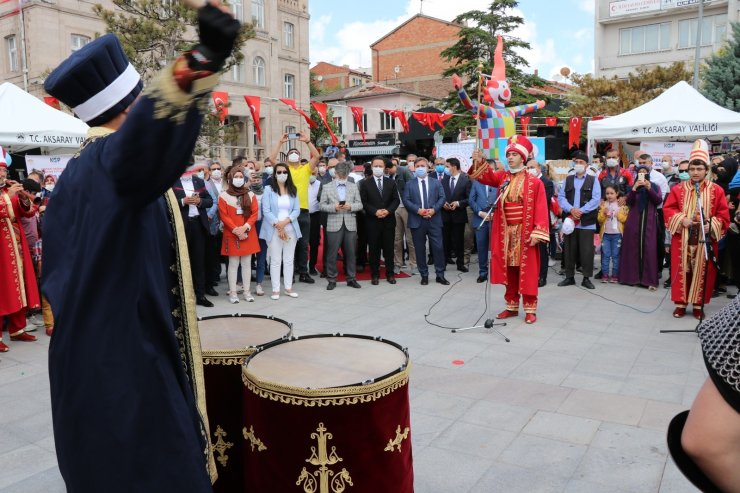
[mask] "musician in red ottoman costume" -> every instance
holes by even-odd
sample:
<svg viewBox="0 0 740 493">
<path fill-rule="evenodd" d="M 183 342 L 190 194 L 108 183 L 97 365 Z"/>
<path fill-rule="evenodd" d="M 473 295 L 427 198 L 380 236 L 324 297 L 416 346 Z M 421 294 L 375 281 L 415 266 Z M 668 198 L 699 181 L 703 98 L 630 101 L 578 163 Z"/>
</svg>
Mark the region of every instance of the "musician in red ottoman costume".
<svg viewBox="0 0 740 493">
<path fill-rule="evenodd" d="M 469 171 L 470 177 L 485 185 L 499 187 L 499 199 L 494 214 L 491 236 L 490 280 L 492 284 L 502 284 L 506 286 L 505 299 L 507 308 L 496 317 L 502 319 L 518 316 L 520 293 L 523 299 L 526 323 L 531 324 L 536 322 L 537 299 L 540 264 L 539 242 L 549 242 L 549 221 L 546 194 L 541 180 L 527 173 L 524 164 L 532 151 L 533 145 L 526 137 L 514 135 L 509 139 L 505 153 L 509 164 L 509 171 L 494 171 L 489 168 L 481 151 L 474 151 L 474 164 Z"/>
<path fill-rule="evenodd" d="M 21 185 L 7 179 L 8 169 L 0 150 L 0 203 L 0 287 L 0 352 L 6 352 L 10 349 L 2 340 L 2 326 L 4 318 L 8 317 L 8 331 L 12 341 L 35 341 L 37 337 L 23 332 L 26 325 L 26 310 L 38 308 L 40 303 L 32 260 L 26 238 L 20 221 L 20 217 L 33 217 L 37 211 L 28 192 L 24 192 Z"/>
</svg>

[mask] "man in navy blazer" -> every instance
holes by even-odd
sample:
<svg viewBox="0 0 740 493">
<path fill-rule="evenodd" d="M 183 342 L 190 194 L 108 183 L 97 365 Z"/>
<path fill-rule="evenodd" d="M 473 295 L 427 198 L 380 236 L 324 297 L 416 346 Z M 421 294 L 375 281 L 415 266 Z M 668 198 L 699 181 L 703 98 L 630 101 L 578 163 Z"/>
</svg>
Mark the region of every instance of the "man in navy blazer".
<svg viewBox="0 0 740 493">
<path fill-rule="evenodd" d="M 498 191 L 497 188 L 482 184 L 475 179 L 472 183 L 469 199 L 469 204 L 473 212 L 471 225 L 475 233 L 479 267 L 479 275 L 477 279 L 477 283 L 484 283 L 488 278 L 488 257 L 490 245 L 490 236 L 491 222 L 493 218 L 493 213 L 488 213 L 495 202 Z"/>
<path fill-rule="evenodd" d="M 468 220 L 467 209 L 471 186 L 471 182 L 466 174 L 461 172 L 459 159 L 453 157 L 446 160 L 446 168 L 450 171 L 448 175 L 441 181 L 446 198 L 442 213 L 443 225 L 443 242 L 447 265 L 452 263 L 451 257 L 454 251 L 458 271 L 468 272 L 464 258 L 464 244 L 465 226 Z"/>
<path fill-rule="evenodd" d="M 204 181 L 190 171 L 183 175 L 173 186 L 173 191 L 177 199 L 182 214 L 189 253 L 193 283 L 197 304 L 206 307 L 212 307 L 213 303 L 204 296 L 208 293 L 212 296 L 216 294 L 211 286 L 206 287 L 205 272 L 205 249 L 206 237 L 209 233 L 209 222 L 206 210 L 213 206 L 213 199 L 207 189 Z"/>
<path fill-rule="evenodd" d="M 416 161 L 415 178 L 406 184 L 402 198 L 404 205 L 408 212 L 408 224 L 411 231 L 418 260 L 426 258 L 426 242 L 428 238 L 434 261 L 436 276 L 436 282 L 445 285 L 450 285 L 444 276 L 445 266 L 445 260 L 442 239 L 442 231 L 443 227 L 440 213 L 445 201 L 445 195 L 439 180 L 430 179 L 427 175 L 427 160 L 419 157 Z M 428 285 L 428 267 L 425 262 L 421 261 L 417 263 L 421 278 L 421 285 Z M 426 196 L 422 196 L 425 190 Z"/>
</svg>

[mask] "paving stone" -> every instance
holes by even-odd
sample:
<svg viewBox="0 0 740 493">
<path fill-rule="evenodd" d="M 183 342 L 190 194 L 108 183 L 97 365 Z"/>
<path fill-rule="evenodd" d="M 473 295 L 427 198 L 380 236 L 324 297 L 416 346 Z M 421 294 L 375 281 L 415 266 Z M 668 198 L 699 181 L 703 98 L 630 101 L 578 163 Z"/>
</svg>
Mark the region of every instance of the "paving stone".
<svg viewBox="0 0 740 493">
<path fill-rule="evenodd" d="M 468 398 L 439 393 L 431 391 L 424 391 L 413 399 L 412 404 L 416 410 L 422 413 L 434 416 L 450 419 L 457 419 L 471 406 L 474 401 Z"/>
<path fill-rule="evenodd" d="M 573 391 L 558 409 L 560 413 L 619 423 L 636 425 L 639 421 L 646 405 L 646 400 L 638 398 L 577 389 Z"/>
<path fill-rule="evenodd" d="M 499 457 L 498 461 L 538 471 L 550 475 L 566 478 L 570 478 L 578 466 L 587 449 L 587 446 L 534 436 L 520 435 L 506 449 Z"/>
<path fill-rule="evenodd" d="M 592 447 L 588 449 L 573 477 L 574 478 L 608 486 L 619 485 L 631 493 L 654 492 L 658 490 L 660 484 L 665 461 L 648 459 L 641 457 L 636 457 L 618 452 L 600 449 Z"/>
<path fill-rule="evenodd" d="M 691 484 L 679 470 L 671 458 L 669 458 L 666 463 L 660 486 L 659 493 L 696 493 L 700 491 Z"/>
<path fill-rule="evenodd" d="M 467 492 L 476 484 L 490 466 L 490 460 L 465 453 L 428 446 L 422 450 L 418 454 L 414 454 L 414 488 L 416 492 L 433 493 Z M 489 492 L 506 490 L 486 490 Z"/>
<path fill-rule="evenodd" d="M 495 385 L 490 393 L 486 396 L 486 400 L 505 403 L 529 408 L 537 410 L 547 410 L 554 411 L 564 402 L 572 390 L 553 385 L 543 384 L 521 380 L 509 379 L 503 379 Z"/>
<path fill-rule="evenodd" d="M 515 432 L 504 431 L 462 422 L 456 422 L 446 429 L 436 438 L 432 441 L 431 446 L 460 452 L 490 459 L 494 459 L 517 437 Z"/>
<path fill-rule="evenodd" d="M 592 440 L 598 429 L 601 422 L 596 420 L 543 411 L 538 411 L 521 432 L 530 435 L 536 435 L 542 437 L 554 439 L 573 444 L 588 445 Z"/>
<path fill-rule="evenodd" d="M 418 411 L 414 408 L 411 413 L 411 434 L 414 450 L 419 446 L 424 447 L 430 443 L 450 426 L 454 423 L 454 420 L 426 414 Z"/>
<path fill-rule="evenodd" d="M 496 461 L 486 473 L 484 477 L 471 489 L 470 493 L 496 493 L 500 492 L 513 493 L 558 493 L 562 492 L 568 480 L 536 469 L 530 469 Z M 451 489 L 450 491 L 467 491 L 462 489 Z"/>
<path fill-rule="evenodd" d="M 591 443 L 591 447 L 620 453 L 627 456 L 650 459 L 660 461 L 665 460 L 668 453 L 667 448 L 665 430 L 661 431 L 611 423 L 602 423 Z"/>
<path fill-rule="evenodd" d="M 464 422 L 512 432 L 520 432 L 525 425 L 529 422 L 535 411 L 533 409 L 484 400 L 479 400 L 472 405 L 459 419 Z"/>
<path fill-rule="evenodd" d="M 674 416 L 687 409 L 687 405 L 658 401 L 648 400 L 642 415 L 638 424 L 641 427 L 657 430 L 665 431 Z"/>
</svg>

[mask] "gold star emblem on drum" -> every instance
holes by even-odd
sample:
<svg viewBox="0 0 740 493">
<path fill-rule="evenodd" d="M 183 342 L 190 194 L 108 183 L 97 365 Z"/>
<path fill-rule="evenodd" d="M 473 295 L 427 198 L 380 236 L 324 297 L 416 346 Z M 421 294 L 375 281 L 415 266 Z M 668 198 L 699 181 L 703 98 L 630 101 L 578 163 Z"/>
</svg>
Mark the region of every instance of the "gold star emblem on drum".
<svg viewBox="0 0 740 493">
<path fill-rule="evenodd" d="M 315 466 L 319 466 L 319 469 L 310 474 L 304 466 L 295 485 L 303 485 L 304 493 L 315 493 L 317 490 L 317 482 L 314 476 L 319 477 L 318 488 L 319 493 L 341 493 L 346 490 L 346 485 L 352 486 L 353 484 L 348 471 L 344 467 L 338 474 L 327 467 L 334 465 L 344 460 L 336 454 L 336 447 L 332 446 L 330 452 L 327 448 L 327 441 L 333 438 L 332 434 L 328 432 L 323 423 L 319 423 L 317 430 L 318 433 L 311 433 L 311 438 L 317 440 L 318 447 L 311 446 L 312 455 L 306 461 Z M 331 490 L 329 479 L 333 477 L 331 484 Z"/>
</svg>

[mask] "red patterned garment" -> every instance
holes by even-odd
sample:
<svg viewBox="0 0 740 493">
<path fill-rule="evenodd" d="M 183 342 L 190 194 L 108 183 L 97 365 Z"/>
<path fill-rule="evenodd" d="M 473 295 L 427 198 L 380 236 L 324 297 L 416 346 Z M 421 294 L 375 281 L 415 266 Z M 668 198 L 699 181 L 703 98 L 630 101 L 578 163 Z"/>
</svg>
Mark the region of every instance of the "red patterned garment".
<svg viewBox="0 0 740 493">
<path fill-rule="evenodd" d="M 8 194 L 6 189 L 0 189 L 0 283 L 3 287 L 0 291 L 0 317 L 16 313 L 24 308 L 33 309 L 40 307 L 39 293 L 29 247 L 20 221 L 20 217 L 33 217 L 36 212 L 35 206 L 25 209 L 20 203 L 17 195 L 11 198 Z"/>
</svg>

